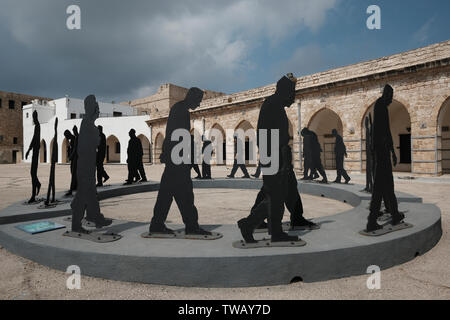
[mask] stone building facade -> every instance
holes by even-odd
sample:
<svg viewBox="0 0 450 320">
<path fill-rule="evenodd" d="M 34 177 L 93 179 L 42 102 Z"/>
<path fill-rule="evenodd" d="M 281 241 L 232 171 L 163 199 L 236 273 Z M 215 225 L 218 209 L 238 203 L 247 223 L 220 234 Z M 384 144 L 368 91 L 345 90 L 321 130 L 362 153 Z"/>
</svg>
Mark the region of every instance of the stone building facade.
<svg viewBox="0 0 450 320">
<path fill-rule="evenodd" d="M 22 115 L 22 107 L 28 104 L 33 100 L 37 99 L 42 100 L 49 100 L 46 98 L 38 97 L 24 94 L 0 91 L 0 163 L 15 163 L 21 161 L 23 152 L 23 138 Z"/>
<path fill-rule="evenodd" d="M 153 117 L 160 117 L 168 114 L 171 107 L 177 102 L 183 99 L 188 91 L 188 89 L 183 87 L 177 86 L 173 84 L 168 83 L 160 86 L 156 94 L 151 96 L 122 103 L 133 107 L 137 110 L 137 115 L 153 115 Z M 204 100 L 209 99 L 225 95 L 223 93 L 206 90 L 204 90 Z"/>
<path fill-rule="evenodd" d="M 363 172 L 365 168 L 365 140 L 364 119 L 371 111 L 385 84 L 389 83 L 394 89 L 394 101 L 389 108 L 394 147 L 400 162 L 395 170 L 407 172 L 417 175 L 439 175 L 450 171 L 450 40 L 415 50 L 298 78 L 296 89 L 296 103 L 287 110 L 290 124 L 291 142 L 293 148 L 295 168 L 301 169 L 303 165 L 301 151 L 302 142 L 299 132 L 304 127 L 308 127 L 317 133 L 323 150 L 322 160 L 327 170 L 335 167 L 333 151 L 334 141 L 330 135 L 332 129 L 336 128 L 343 137 L 348 151 L 348 157 L 345 164 L 347 169 L 354 172 Z M 233 160 L 234 145 L 232 132 L 237 129 L 256 129 L 259 110 L 265 98 L 275 92 L 275 84 L 266 86 L 246 91 L 204 99 L 200 107 L 191 113 L 192 128 L 199 131 L 199 135 L 208 135 L 208 130 L 213 128 L 223 132 L 225 136 L 224 145 L 214 147 L 223 149 L 228 166 Z M 164 138 L 168 109 L 164 109 L 162 113 L 150 113 L 150 118 L 147 122 L 151 129 L 153 159 L 157 163 Z M 247 153 L 255 152 L 255 138 L 249 137 L 246 143 Z"/>
</svg>

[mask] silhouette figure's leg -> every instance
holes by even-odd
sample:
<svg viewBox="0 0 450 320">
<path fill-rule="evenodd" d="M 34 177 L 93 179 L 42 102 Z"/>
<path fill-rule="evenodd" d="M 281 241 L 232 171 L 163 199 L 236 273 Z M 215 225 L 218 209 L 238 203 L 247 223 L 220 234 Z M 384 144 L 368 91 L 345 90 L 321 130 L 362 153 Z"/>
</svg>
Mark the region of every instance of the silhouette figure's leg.
<svg viewBox="0 0 450 320">
<path fill-rule="evenodd" d="M 128 183 L 132 183 L 134 180 L 135 174 L 133 168 L 133 166 L 130 160 L 129 161 L 128 165 L 127 163 L 128 172 L 128 176 L 127 181 Z"/>
<path fill-rule="evenodd" d="M 166 168 L 162 176 L 160 184 L 160 190 L 159 188 L 157 199 L 155 204 L 153 217 L 151 221 L 151 228 L 159 229 L 163 227 L 167 218 L 169 211 L 171 205 L 173 200 L 173 193 L 170 178 Z"/>
<path fill-rule="evenodd" d="M 30 201 L 34 201 L 39 189 L 41 185 L 39 181 L 37 176 L 38 162 L 38 157 L 33 153 L 31 169 L 30 168 L 30 173 L 32 181 L 32 195 L 30 199 Z"/>
<path fill-rule="evenodd" d="M 233 165 L 231 172 L 229 176 L 230 177 L 234 177 L 238 169 L 237 159 L 235 159 Z"/>
<path fill-rule="evenodd" d="M 202 175 L 199 168 L 198 164 L 193 164 L 192 167 L 197 175 L 198 177 L 202 177 Z"/>
<path fill-rule="evenodd" d="M 103 182 L 107 181 L 110 177 L 109 176 L 104 168 L 103 164 L 102 163 L 103 178 L 104 179 Z"/>
<path fill-rule="evenodd" d="M 263 179 L 265 179 L 264 184 L 264 189 L 266 192 L 266 199 L 269 203 L 269 214 L 268 218 L 269 230 L 272 236 L 272 237 L 276 237 L 284 233 L 281 224 L 284 212 L 284 207 L 285 197 L 287 192 L 286 183 L 282 183 L 282 182 L 278 176 L 264 176 Z"/>
<path fill-rule="evenodd" d="M 86 207 L 86 205 L 82 200 L 82 194 L 78 191 L 71 204 L 72 212 L 72 231 L 78 231 L 82 229 L 82 224 L 81 222 L 83 218 Z"/>
<path fill-rule="evenodd" d="M 310 171 L 310 165 L 309 160 L 310 159 L 306 158 L 304 160 L 304 165 L 303 180 L 307 180 L 309 176 L 308 173 L 309 169 Z"/>
<path fill-rule="evenodd" d="M 267 219 L 269 215 L 269 206 L 270 204 L 266 194 L 263 187 L 259 192 L 257 196 L 254 204 L 251 209 L 250 214 L 247 218 L 242 219 L 238 222 L 239 228 L 244 227 L 245 229 L 249 229 L 251 233 L 258 227 L 262 225 L 265 219 Z"/>
<path fill-rule="evenodd" d="M 183 177 L 182 180 L 176 187 L 174 191 L 174 197 L 182 217 L 184 223 L 186 227 L 186 230 L 191 231 L 199 229 L 198 218 L 198 212 L 194 204 L 194 195 L 193 191 L 192 180 L 188 177 Z"/>
<path fill-rule="evenodd" d="M 77 174 L 77 160 L 75 160 L 74 163 L 72 175 L 71 187 L 71 191 L 73 191 L 77 190 L 78 181 Z"/>
<path fill-rule="evenodd" d="M 394 183 L 391 164 L 389 161 L 388 166 L 385 176 L 386 176 L 385 186 L 383 189 L 383 199 L 386 207 L 389 213 L 393 215 L 393 216 L 398 214 L 398 202 L 395 194 L 394 187 Z"/>
<path fill-rule="evenodd" d="M 252 208 L 251 207 L 251 211 L 255 210 L 259 205 L 265 198 L 265 194 L 263 190 L 263 188 L 262 187 L 257 195 L 255 202 Z"/>
<path fill-rule="evenodd" d="M 302 204 L 301 197 L 298 191 L 298 184 L 293 170 L 289 175 L 287 184 L 288 184 L 287 196 L 285 203 L 286 207 L 290 213 L 290 218 L 291 224 L 294 224 L 303 222 L 303 208 Z"/>
<path fill-rule="evenodd" d="M 341 183 L 341 179 L 343 172 L 343 159 L 344 155 L 342 155 L 336 154 L 336 164 L 337 176 L 335 182 Z"/>
<path fill-rule="evenodd" d="M 375 177 L 374 181 L 371 201 L 370 206 L 370 213 L 368 219 L 368 225 L 376 225 L 377 218 L 378 218 L 381 207 L 381 203 L 383 196 L 385 185 L 385 181 L 386 181 L 385 177 L 386 171 L 383 157 L 377 157 L 375 167 Z"/>
<path fill-rule="evenodd" d="M 82 202 L 86 203 L 86 219 L 92 222 L 97 222 L 101 219 L 99 217 L 101 216 L 99 203 L 97 195 L 96 185 L 95 180 L 95 175 L 88 181 L 84 181 L 80 182 L 80 186 L 82 186 L 82 190 L 78 190 L 82 192 Z"/>
<path fill-rule="evenodd" d="M 324 180 L 325 181 L 327 181 L 327 176 L 324 170 L 323 166 L 321 162 L 319 162 L 317 168 L 317 169 Z"/>
<path fill-rule="evenodd" d="M 249 177 L 249 174 L 245 164 L 243 164 L 239 165 L 239 166 L 244 174 L 245 177 Z"/>
<path fill-rule="evenodd" d="M 145 171 L 144 166 L 142 161 L 139 162 L 138 171 L 140 175 L 142 180 L 147 180 Z"/>
<path fill-rule="evenodd" d="M 202 176 L 203 178 L 207 178 L 208 177 L 207 170 L 207 164 L 204 162 L 202 162 Z"/>
<path fill-rule="evenodd" d="M 96 168 L 97 172 L 97 183 L 98 185 L 102 185 L 103 183 L 103 179 L 102 181 L 103 175 L 103 168 L 102 164 L 98 159 L 97 162 Z"/>
</svg>

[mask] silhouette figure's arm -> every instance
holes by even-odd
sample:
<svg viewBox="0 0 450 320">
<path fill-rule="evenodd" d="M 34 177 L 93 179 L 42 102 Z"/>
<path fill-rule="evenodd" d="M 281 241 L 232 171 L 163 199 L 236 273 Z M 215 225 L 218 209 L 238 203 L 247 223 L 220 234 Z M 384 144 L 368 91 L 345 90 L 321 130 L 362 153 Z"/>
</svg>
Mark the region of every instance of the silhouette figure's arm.
<svg viewBox="0 0 450 320">
<path fill-rule="evenodd" d="M 26 158 L 28 158 L 29 153 L 31 150 L 35 151 L 37 147 L 36 146 L 40 144 L 39 138 L 40 136 L 40 127 L 39 125 L 35 125 L 34 130 L 34 134 L 32 140 L 26 153 Z"/>
</svg>

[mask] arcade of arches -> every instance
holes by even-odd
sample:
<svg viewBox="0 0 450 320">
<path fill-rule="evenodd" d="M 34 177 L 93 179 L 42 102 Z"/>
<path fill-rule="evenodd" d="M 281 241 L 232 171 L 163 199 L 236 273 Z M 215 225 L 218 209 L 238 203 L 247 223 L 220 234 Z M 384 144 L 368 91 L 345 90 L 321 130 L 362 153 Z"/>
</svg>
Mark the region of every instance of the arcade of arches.
<svg viewBox="0 0 450 320">
<path fill-rule="evenodd" d="M 345 160 L 345 166 L 348 171 L 365 172 L 365 137 L 364 118 L 373 111 L 373 105 L 381 95 L 384 85 L 388 83 L 394 88 L 394 102 L 389 106 L 390 122 L 394 145 L 399 164 L 394 170 L 419 175 L 439 175 L 450 171 L 450 41 L 437 44 L 387 57 L 298 78 L 296 89 L 296 102 L 286 110 L 289 121 L 294 166 L 301 170 L 303 166 L 301 154 L 302 144 L 300 132 L 303 127 L 308 127 L 317 133 L 322 149 L 322 162 L 326 169 L 335 169 L 334 148 L 334 140 L 331 136 L 332 129 L 336 129 L 342 136 L 346 145 L 348 156 Z M 205 100 L 197 109 L 191 112 L 191 127 L 200 129 L 201 136 L 213 128 L 225 134 L 221 147 L 227 164 L 231 166 L 234 156 L 233 134 L 236 129 L 248 130 L 256 128 L 260 108 L 265 98 L 274 93 L 276 83 L 267 86 Z M 152 143 L 154 147 L 153 154 L 156 163 L 163 142 L 167 115 L 153 115 L 147 123 L 151 129 Z M 245 149 L 247 161 L 251 159 L 252 152 L 257 152 L 256 142 L 250 137 L 246 137 Z"/>
</svg>

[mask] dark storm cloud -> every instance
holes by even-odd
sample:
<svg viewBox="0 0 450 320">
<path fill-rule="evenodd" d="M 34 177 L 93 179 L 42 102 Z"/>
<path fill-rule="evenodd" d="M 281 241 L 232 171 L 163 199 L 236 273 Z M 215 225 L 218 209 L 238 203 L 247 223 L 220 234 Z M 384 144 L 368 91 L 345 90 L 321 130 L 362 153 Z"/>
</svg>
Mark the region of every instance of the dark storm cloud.
<svg viewBox="0 0 450 320">
<path fill-rule="evenodd" d="M 235 1 L 186 0 L 180 1 L 119 1 L 103 0 L 89 1 L 43 0 L 35 1 L 13 0 L 2 0 L 0 14 L 0 36 L 2 47 L 0 54 L 2 65 L 0 72 L 0 90 L 15 91 L 58 98 L 66 94 L 75 97 L 83 97 L 90 93 L 96 93 L 100 99 L 120 101 L 152 94 L 161 83 L 170 82 L 185 86 L 197 86 L 209 89 L 225 91 L 240 87 L 246 80 L 245 74 L 252 68 L 251 53 L 257 42 L 265 40 L 277 41 L 291 32 L 303 28 L 315 29 L 319 27 L 326 11 L 334 6 L 336 0 L 290 0 L 277 4 L 271 1 L 257 1 L 253 0 Z M 81 30 L 67 30 L 66 25 L 66 7 L 74 3 L 81 7 Z"/>
</svg>

